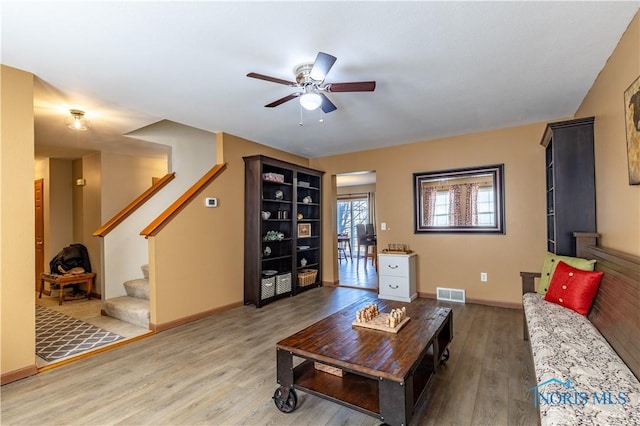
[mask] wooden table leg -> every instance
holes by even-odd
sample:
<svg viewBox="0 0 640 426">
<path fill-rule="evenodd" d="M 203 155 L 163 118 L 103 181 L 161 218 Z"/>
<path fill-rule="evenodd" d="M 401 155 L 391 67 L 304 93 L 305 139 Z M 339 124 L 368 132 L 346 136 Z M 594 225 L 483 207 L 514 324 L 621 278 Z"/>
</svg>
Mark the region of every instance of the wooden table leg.
<svg viewBox="0 0 640 426">
<path fill-rule="evenodd" d="M 41 298 L 43 292 L 45 280 L 41 278 L 40 283 L 39 299 L 40 298 Z"/>
<path fill-rule="evenodd" d="M 90 300 L 91 293 L 93 285 L 94 277 L 89 277 L 87 280 L 87 300 Z"/>
<path fill-rule="evenodd" d="M 59 284 L 59 305 L 61 305 L 63 304 L 64 296 L 64 285 L 66 284 L 60 283 Z"/>
</svg>

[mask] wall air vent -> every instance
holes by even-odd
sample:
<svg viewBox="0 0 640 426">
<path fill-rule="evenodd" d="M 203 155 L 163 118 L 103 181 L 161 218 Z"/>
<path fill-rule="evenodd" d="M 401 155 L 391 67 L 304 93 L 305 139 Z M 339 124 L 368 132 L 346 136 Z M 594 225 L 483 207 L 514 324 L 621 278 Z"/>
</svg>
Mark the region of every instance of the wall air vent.
<svg viewBox="0 0 640 426">
<path fill-rule="evenodd" d="M 465 290 L 461 289 L 456 289 L 437 287 L 437 300 L 444 301 L 465 303 L 466 299 Z"/>
</svg>

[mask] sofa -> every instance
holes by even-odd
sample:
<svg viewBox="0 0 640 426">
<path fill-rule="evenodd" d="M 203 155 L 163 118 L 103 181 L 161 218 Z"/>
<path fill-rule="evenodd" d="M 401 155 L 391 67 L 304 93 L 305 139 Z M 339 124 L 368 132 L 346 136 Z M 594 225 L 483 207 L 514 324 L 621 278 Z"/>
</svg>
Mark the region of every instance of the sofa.
<svg viewBox="0 0 640 426">
<path fill-rule="evenodd" d="M 640 258 L 595 246 L 597 234 L 576 233 L 578 252 L 577 256 L 596 260 L 595 271 L 602 272 L 599 287 L 587 314 L 581 314 L 560 304 L 549 301 L 535 291 L 535 282 L 541 277 L 540 273 L 522 272 L 524 323 L 524 338 L 529 340 L 536 379 L 536 383 L 529 390 L 533 402 L 539 409 L 541 425 L 623 425 L 640 424 L 640 305 Z"/>
</svg>

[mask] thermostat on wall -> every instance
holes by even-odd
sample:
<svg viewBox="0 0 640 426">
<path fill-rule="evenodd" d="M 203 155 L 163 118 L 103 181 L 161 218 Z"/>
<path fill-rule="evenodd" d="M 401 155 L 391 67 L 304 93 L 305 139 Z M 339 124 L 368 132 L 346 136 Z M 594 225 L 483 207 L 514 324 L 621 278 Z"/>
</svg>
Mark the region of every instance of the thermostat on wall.
<svg viewBox="0 0 640 426">
<path fill-rule="evenodd" d="M 205 206 L 208 207 L 217 207 L 218 204 L 217 199 L 218 198 L 205 198 Z"/>
</svg>

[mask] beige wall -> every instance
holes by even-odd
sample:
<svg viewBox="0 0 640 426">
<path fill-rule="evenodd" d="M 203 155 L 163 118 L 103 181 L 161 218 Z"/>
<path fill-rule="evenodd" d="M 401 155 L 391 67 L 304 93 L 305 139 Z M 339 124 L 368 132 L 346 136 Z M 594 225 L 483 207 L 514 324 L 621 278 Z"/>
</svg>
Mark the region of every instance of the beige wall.
<svg viewBox="0 0 640 426">
<path fill-rule="evenodd" d="M 306 166 L 309 160 L 227 134 L 219 134 L 217 140 L 218 162 L 227 164 L 226 169 L 193 200 L 183 211 L 154 237 L 149 237 L 150 251 L 150 275 L 152 287 L 151 323 L 159 326 L 190 316 L 243 302 L 244 179 L 244 156 L 260 154 Z M 218 208 L 205 208 L 203 199 L 207 197 L 218 197 Z"/>
<path fill-rule="evenodd" d="M 2 65 L 0 69 L 0 118 L 1 122 L 0 159 L 0 319 L 1 342 L 0 360 L 3 382 L 11 375 L 31 374 L 35 372 L 35 342 L 34 275 L 35 266 L 34 253 L 34 141 L 33 97 L 33 75 Z"/>
<path fill-rule="evenodd" d="M 576 113 L 577 117 L 595 116 L 596 195 L 597 199 L 597 228 L 601 236 L 601 245 L 640 256 L 640 185 L 629 186 L 626 149 L 624 92 L 640 74 L 640 14 L 637 14 L 620 41 Z"/>
<path fill-rule="evenodd" d="M 86 181 L 85 186 L 80 187 L 81 197 L 81 207 L 78 213 L 81 217 L 82 227 L 78 242 L 84 244 L 88 251 L 93 272 L 97 273 L 95 280 L 95 291 L 102 294 L 102 278 L 104 275 L 102 270 L 101 251 L 101 240 L 97 237 L 93 237 L 92 233 L 100 227 L 103 223 L 101 214 L 102 208 L 102 192 L 101 153 L 96 153 L 82 157 L 82 176 Z"/>
<path fill-rule="evenodd" d="M 369 192 L 375 192 L 376 188 L 375 184 L 368 184 L 364 185 L 356 185 L 337 187 L 337 195 L 352 194 L 365 194 Z"/>
<path fill-rule="evenodd" d="M 83 186 L 73 185 L 72 192 L 73 192 L 72 201 L 73 205 L 72 209 L 74 218 L 73 223 L 73 241 L 82 241 L 84 221 L 83 214 Z M 72 178 L 74 183 L 78 179 L 84 178 L 82 168 L 83 163 L 82 159 L 76 159 L 72 161 Z"/>
<path fill-rule="evenodd" d="M 521 300 L 520 271 L 537 271 L 541 267 L 545 251 L 544 164 L 544 148 L 539 144 L 545 123 L 532 125 L 342 155 L 312 159 L 309 166 L 325 171 L 324 217 L 328 218 L 323 230 L 323 279 L 330 282 L 338 279 L 334 245 L 335 215 L 335 188 L 330 188 L 333 175 L 361 170 L 376 170 L 376 223 L 386 222 L 388 231 L 377 230 L 379 247 L 384 248 L 390 243 L 406 243 L 418 254 L 417 277 L 419 293 L 433 294 L 438 286 L 465 289 L 470 299 L 517 305 Z M 416 172 L 496 164 L 505 163 L 505 235 L 413 234 L 413 189 L 412 174 Z M 488 272 L 489 282 L 480 283 L 480 272 Z"/>
<path fill-rule="evenodd" d="M 48 271 L 48 262 L 55 254 L 64 247 L 74 242 L 73 237 L 73 191 L 72 164 L 71 160 L 57 159 L 50 159 L 49 199 L 45 199 L 45 204 L 49 212 L 49 226 L 47 236 L 45 255 L 45 270 Z"/>
<path fill-rule="evenodd" d="M 101 156 L 102 210 L 102 221 L 106 222 L 152 185 L 152 177 L 161 177 L 167 174 L 167 159 L 146 157 L 132 156 L 102 152 Z"/>
<path fill-rule="evenodd" d="M 40 158 L 35 160 L 35 179 L 43 179 L 44 217 L 44 271 L 49 272 L 48 262 L 64 247 L 74 242 L 73 235 L 73 223 L 74 219 L 73 204 L 73 193 L 72 160 Z"/>
</svg>

